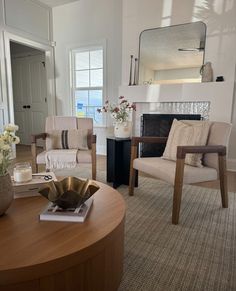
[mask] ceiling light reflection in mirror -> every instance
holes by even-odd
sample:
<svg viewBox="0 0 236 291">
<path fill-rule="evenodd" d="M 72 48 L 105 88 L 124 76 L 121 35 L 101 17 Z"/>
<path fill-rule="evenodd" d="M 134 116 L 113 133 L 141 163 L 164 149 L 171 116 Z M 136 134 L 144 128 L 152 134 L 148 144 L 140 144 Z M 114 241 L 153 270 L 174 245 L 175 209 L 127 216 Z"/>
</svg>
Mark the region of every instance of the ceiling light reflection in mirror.
<svg viewBox="0 0 236 291">
<path fill-rule="evenodd" d="M 196 23 L 191 23 L 145 30 L 140 34 L 139 53 L 139 84 L 149 84 L 172 83 L 201 82 L 200 69 L 204 61 L 205 44 L 206 36 L 206 25 L 202 22 L 194 22 Z"/>
</svg>

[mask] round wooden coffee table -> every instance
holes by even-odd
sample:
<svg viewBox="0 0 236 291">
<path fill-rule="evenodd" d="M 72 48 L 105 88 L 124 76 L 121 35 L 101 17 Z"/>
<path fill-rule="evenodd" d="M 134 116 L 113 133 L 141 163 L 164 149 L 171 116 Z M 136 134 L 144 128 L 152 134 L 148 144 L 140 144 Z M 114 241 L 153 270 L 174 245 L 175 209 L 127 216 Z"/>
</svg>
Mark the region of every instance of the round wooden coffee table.
<svg viewBox="0 0 236 291">
<path fill-rule="evenodd" d="M 15 200 L 7 212 L 7 214 L 0 218 L 0 290 L 23 290 L 25 291 L 32 290 L 36 291 L 41 290 L 71 290 L 91 290 L 108 291 L 117 290 L 122 277 L 123 265 L 124 236 L 125 204 L 121 195 L 114 189 L 104 184 L 96 182 L 101 188 L 94 194 L 94 202 L 85 223 L 55 222 L 39 221 L 38 215 L 49 201 L 42 197 L 20 198 Z"/>
</svg>

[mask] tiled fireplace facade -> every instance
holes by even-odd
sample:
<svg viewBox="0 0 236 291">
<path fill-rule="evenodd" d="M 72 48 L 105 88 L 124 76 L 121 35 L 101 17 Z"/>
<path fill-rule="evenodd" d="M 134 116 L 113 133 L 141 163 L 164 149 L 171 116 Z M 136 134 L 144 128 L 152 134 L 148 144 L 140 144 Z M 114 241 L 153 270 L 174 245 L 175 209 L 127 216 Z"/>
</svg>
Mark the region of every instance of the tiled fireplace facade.
<svg viewBox="0 0 236 291">
<path fill-rule="evenodd" d="M 204 120 L 210 119 L 209 118 L 210 106 L 210 102 L 206 101 L 201 101 L 203 102 L 150 102 L 152 103 L 144 102 L 146 103 L 138 102 L 136 104 L 136 113 L 135 111 L 133 118 L 134 132 L 135 136 L 140 134 L 140 122 L 142 114 L 146 113 L 179 114 L 200 114 Z"/>
</svg>

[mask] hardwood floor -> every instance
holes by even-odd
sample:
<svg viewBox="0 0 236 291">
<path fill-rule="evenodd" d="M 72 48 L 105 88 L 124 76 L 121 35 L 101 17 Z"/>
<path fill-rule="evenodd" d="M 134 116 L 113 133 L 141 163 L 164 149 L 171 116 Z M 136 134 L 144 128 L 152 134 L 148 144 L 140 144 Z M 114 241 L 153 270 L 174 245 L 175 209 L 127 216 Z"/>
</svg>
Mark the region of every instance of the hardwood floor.
<svg viewBox="0 0 236 291">
<path fill-rule="evenodd" d="M 32 163 L 32 157 L 30 149 L 30 146 L 18 145 L 17 148 L 17 155 L 16 159 L 13 160 L 11 168 L 13 168 L 14 164 L 20 162 L 27 162 L 25 161 Z M 236 172 L 228 172 L 228 187 L 229 191 L 234 192 L 236 192 Z M 105 171 L 106 169 L 106 156 L 97 155 L 97 170 L 100 171 Z M 194 184 L 196 185 L 209 188 L 219 189 L 219 181 L 212 181 L 210 182 L 206 182 Z M 40 171 L 44 171 L 44 167 L 40 168 Z M 90 163 L 86 166 L 91 167 Z M 142 175 L 142 173 L 139 174 Z"/>
</svg>

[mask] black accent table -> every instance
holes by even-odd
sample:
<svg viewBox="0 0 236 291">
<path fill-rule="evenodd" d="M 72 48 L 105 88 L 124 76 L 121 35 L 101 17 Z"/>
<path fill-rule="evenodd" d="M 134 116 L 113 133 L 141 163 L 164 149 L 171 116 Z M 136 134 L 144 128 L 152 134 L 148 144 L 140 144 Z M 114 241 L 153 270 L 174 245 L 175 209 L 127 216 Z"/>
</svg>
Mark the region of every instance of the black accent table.
<svg viewBox="0 0 236 291">
<path fill-rule="evenodd" d="M 131 159 L 131 139 L 129 138 L 124 138 L 108 137 L 107 140 L 107 182 L 113 183 L 113 188 L 117 188 L 118 187 L 122 184 L 129 185 L 130 157 Z M 135 179 L 135 185 L 137 188 L 138 184 L 138 172 Z"/>
</svg>

